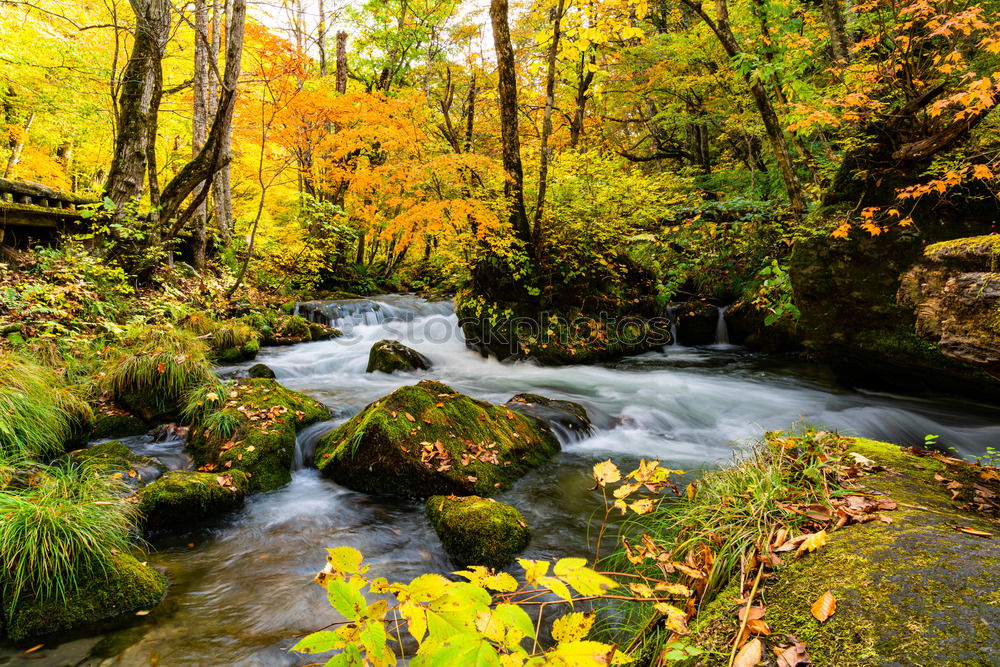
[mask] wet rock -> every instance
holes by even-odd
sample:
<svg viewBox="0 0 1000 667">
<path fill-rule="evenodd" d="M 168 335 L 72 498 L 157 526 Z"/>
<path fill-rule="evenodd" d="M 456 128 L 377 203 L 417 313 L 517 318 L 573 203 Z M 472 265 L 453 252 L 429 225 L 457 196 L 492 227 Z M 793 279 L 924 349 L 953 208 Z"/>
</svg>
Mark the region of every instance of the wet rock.
<svg viewBox="0 0 1000 667">
<path fill-rule="evenodd" d="M 308 425 L 329 417 L 329 413 L 323 405 L 308 396 L 288 389 L 270 379 L 259 378 L 234 381 L 226 388 L 230 393 L 225 397 L 225 405 L 206 420 L 191 428 L 188 446 L 200 471 L 217 473 L 238 470 L 248 473 L 250 491 L 264 491 L 280 487 L 290 481 L 297 432 Z"/>
<path fill-rule="evenodd" d="M 366 372 L 377 372 L 392 373 L 398 371 L 425 370 L 431 368 L 431 362 L 427 357 L 395 340 L 382 340 L 373 345 L 369 354 L 369 360 Z"/>
<path fill-rule="evenodd" d="M 531 417 L 537 418 L 549 425 L 553 429 L 566 434 L 573 440 L 581 439 L 591 433 L 593 429 L 591 421 L 584 406 L 578 403 L 564 400 L 550 399 L 536 394 L 522 393 L 511 398 L 505 405 L 512 410 Z"/>
<path fill-rule="evenodd" d="M 175 527 L 188 527 L 200 521 L 227 513 L 242 507 L 250 486 L 246 473 L 238 470 L 232 470 L 225 473 L 209 473 L 174 469 L 139 491 L 139 508 L 145 518 L 146 530 L 153 530 Z"/>
<path fill-rule="evenodd" d="M 426 512 L 446 551 L 456 565 L 462 567 L 477 565 L 498 569 L 510 563 L 530 542 L 530 531 L 520 512 L 512 506 L 489 499 L 476 496 L 459 497 L 449 496 L 432 496 L 426 502 Z"/>
<path fill-rule="evenodd" d="M 922 260 L 902 276 L 898 296 L 900 303 L 914 310 L 917 333 L 926 340 L 936 344 L 942 354 L 952 360 L 977 366 L 992 374 L 1000 369 L 1000 274 L 997 270 L 997 259 L 1000 255 L 1000 234 L 938 243 L 927 247 Z"/>
<path fill-rule="evenodd" d="M 673 305 L 672 310 L 678 333 L 678 344 L 688 346 L 709 345 L 715 342 L 717 325 L 719 317 L 719 310 L 713 305 L 698 301 L 691 301 Z"/>
<path fill-rule="evenodd" d="M 100 406 L 94 409 L 95 420 L 93 430 L 90 435 L 91 439 L 98 440 L 109 438 L 118 438 L 144 434 L 150 429 L 147 423 L 140 418 L 122 409 L 109 406 Z"/>
<path fill-rule="evenodd" d="M 559 451 L 559 443 L 546 426 L 537 419 L 460 394 L 440 382 L 423 381 L 413 386 L 405 386 L 369 405 L 358 415 L 322 438 L 317 446 L 315 462 L 324 475 L 346 486 L 360 491 L 422 496 L 438 494 L 489 495 L 505 487 Z"/>
<path fill-rule="evenodd" d="M 118 476 L 132 487 L 137 488 L 154 481 L 167 471 L 167 467 L 155 459 L 133 453 L 129 448 L 119 441 L 108 441 L 68 454 L 67 458 L 79 464 L 87 466 L 103 474 Z"/>
<path fill-rule="evenodd" d="M 261 363 L 252 365 L 248 370 L 247 373 L 250 378 L 256 378 L 275 379 L 276 375 L 274 371 L 268 366 Z"/>
<path fill-rule="evenodd" d="M 162 573 L 141 563 L 131 555 L 119 554 L 109 572 L 100 571 L 83 578 L 79 589 L 68 593 L 66 599 L 40 599 L 28 594 L 19 601 L 15 609 L 3 608 L 8 638 L 20 641 L 89 626 L 112 619 L 119 619 L 123 622 L 133 617 L 135 611 L 152 608 L 164 598 L 168 582 Z M 4 583 L 0 574 L 0 584 Z"/>
</svg>

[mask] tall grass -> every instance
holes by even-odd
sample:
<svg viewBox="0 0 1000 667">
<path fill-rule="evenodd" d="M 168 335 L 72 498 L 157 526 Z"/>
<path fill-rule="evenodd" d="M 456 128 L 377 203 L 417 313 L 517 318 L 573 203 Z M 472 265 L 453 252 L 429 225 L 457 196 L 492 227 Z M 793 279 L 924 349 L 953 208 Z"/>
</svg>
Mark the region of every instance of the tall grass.
<svg viewBox="0 0 1000 667">
<path fill-rule="evenodd" d="M 93 472 L 87 465 L 65 464 L 37 469 L 32 484 L 24 488 L 0 488 L 0 562 L 3 569 L 3 599 L 8 611 L 14 609 L 23 596 L 30 595 L 44 599 L 64 601 L 88 578 L 109 572 L 115 555 L 129 552 L 131 535 L 137 528 L 138 506 L 122 498 L 128 490 L 124 483 Z"/>
<path fill-rule="evenodd" d="M 13 353 L 0 352 L 0 458 L 41 458 L 55 456 L 62 452 L 75 427 L 93 417 L 87 405 L 64 388 L 54 373 Z"/>
<path fill-rule="evenodd" d="M 767 545 L 778 530 L 783 528 L 790 534 L 800 533 L 809 518 L 788 509 L 788 505 L 830 505 L 831 493 L 835 493 L 834 469 L 826 464 L 831 450 L 836 444 L 836 436 L 804 430 L 796 434 L 772 433 L 728 467 L 707 473 L 694 484 L 693 497 L 666 498 L 652 514 L 638 518 L 623 529 L 628 535 L 647 535 L 672 560 L 694 562 L 707 571 L 698 603 L 699 610 L 710 602 L 737 576 L 745 582 L 754 575 L 755 554 L 767 553 Z M 647 603 L 621 604 L 603 629 L 630 651 L 649 656 L 666 641 L 670 633 L 655 622 L 658 615 Z M 663 577 L 654 561 L 632 564 L 622 550 L 605 560 L 606 569 L 656 580 Z M 710 566 L 703 558 L 706 553 L 712 553 Z"/>
<path fill-rule="evenodd" d="M 190 332 L 173 327 L 155 326 L 132 326 L 120 338 L 121 352 L 106 359 L 101 386 L 117 400 L 135 409 L 155 415 L 176 411 L 188 390 L 212 378 L 212 374 L 206 358 L 206 346 Z"/>
</svg>

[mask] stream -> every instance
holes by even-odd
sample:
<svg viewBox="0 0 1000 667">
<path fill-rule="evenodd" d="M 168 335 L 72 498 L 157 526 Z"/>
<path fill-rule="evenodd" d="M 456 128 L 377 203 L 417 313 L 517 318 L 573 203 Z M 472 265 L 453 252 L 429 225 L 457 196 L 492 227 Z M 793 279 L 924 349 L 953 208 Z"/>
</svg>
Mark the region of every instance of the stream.
<svg viewBox="0 0 1000 667">
<path fill-rule="evenodd" d="M 838 385 L 824 368 L 794 359 L 755 354 L 727 344 L 695 349 L 675 346 L 605 365 L 541 367 L 528 363 L 502 364 L 467 350 L 449 303 L 386 295 L 369 301 L 342 302 L 304 313 L 345 329 L 344 338 L 264 350 L 256 361 L 271 366 L 282 384 L 317 398 L 333 410 L 333 420 L 306 428 L 298 437 L 305 463 L 317 439 L 376 399 L 422 378 L 438 379 L 467 395 L 499 403 L 522 391 L 578 401 L 588 408 L 597 430 L 584 440 L 564 440 L 562 453 L 497 498 L 521 509 L 534 534 L 525 556 L 533 559 L 587 554 L 588 524 L 601 499 L 591 490 L 590 466 L 610 457 L 624 468 L 642 457 L 694 473 L 737 455 L 740 443 L 799 421 L 902 444 L 923 444 L 925 434 L 940 435 L 939 444 L 970 456 L 1000 443 L 1000 414 L 990 407 L 946 398 L 909 397 L 852 391 Z M 312 661 L 288 652 L 296 634 L 315 630 L 336 619 L 323 590 L 311 580 L 324 563 L 326 548 L 348 544 L 361 550 L 372 565 L 371 575 L 406 581 L 421 573 L 453 570 L 418 502 L 362 495 L 325 480 L 307 465 L 296 471 L 288 487 L 251 497 L 242 511 L 202 527 L 151 539 L 149 563 L 165 570 L 172 584 L 165 601 L 152 612 L 109 634 L 53 641 L 31 655 L 0 647 L 0 665 L 298 665 Z M 425 354 L 435 365 L 430 371 L 398 374 L 364 373 L 371 344 L 384 338 L 395 338 Z M 137 452 L 157 456 L 174 468 L 185 464 L 182 442 L 125 439 Z"/>
</svg>

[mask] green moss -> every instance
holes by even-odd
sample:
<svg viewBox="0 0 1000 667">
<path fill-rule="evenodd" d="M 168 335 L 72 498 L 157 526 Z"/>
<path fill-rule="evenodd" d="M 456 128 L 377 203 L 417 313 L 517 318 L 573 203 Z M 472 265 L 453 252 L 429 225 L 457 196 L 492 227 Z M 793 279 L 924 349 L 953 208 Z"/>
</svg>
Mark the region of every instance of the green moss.
<svg viewBox="0 0 1000 667">
<path fill-rule="evenodd" d="M 75 462 L 85 464 L 89 468 L 109 475 L 119 474 L 122 480 L 133 486 L 141 485 L 144 477 L 148 478 L 162 474 L 166 471 L 166 467 L 154 459 L 133 453 L 128 447 L 118 441 L 107 441 L 84 449 L 73 452 L 68 455 Z"/>
<path fill-rule="evenodd" d="M 949 263 L 957 263 L 961 265 L 979 264 L 983 270 L 994 270 L 997 259 L 1000 255 L 1000 233 L 981 236 L 958 238 L 928 245 L 923 251 L 924 257 L 933 261 Z"/>
<path fill-rule="evenodd" d="M 310 339 L 313 341 L 318 341 L 334 339 L 342 336 L 343 334 L 340 330 L 317 323 L 309 322 Z"/>
<path fill-rule="evenodd" d="M 475 496 L 463 497 L 431 496 L 426 503 L 427 514 L 451 559 L 460 567 L 479 565 L 499 569 L 511 562 L 530 542 L 530 531 L 520 512 L 514 507 L 488 499 Z"/>
<path fill-rule="evenodd" d="M 762 639 L 770 648 L 786 642 L 788 633 L 804 641 L 814 664 L 849 667 L 879 664 L 923 664 L 946 665 L 996 664 L 1000 656 L 1000 630 L 987 619 L 996 618 L 996 603 L 1000 580 L 994 566 L 1000 550 L 994 541 L 957 532 L 948 523 L 995 531 L 995 527 L 980 517 L 959 511 L 934 475 L 950 475 L 947 463 L 928 457 L 916 457 L 891 444 L 854 438 L 846 449 L 869 458 L 885 470 L 863 477 L 862 485 L 897 500 L 898 510 L 886 513 L 892 524 L 876 521 L 831 532 L 827 546 L 799 559 L 784 555 L 785 564 L 766 585 L 760 597 L 772 635 Z M 693 627 L 694 639 L 711 654 L 703 664 L 724 664 L 736 629 L 739 591 L 732 583 L 715 601 L 703 609 Z M 811 617 L 810 605 L 828 590 L 837 598 L 837 612 L 823 624 Z"/>
<path fill-rule="evenodd" d="M 346 486 L 363 491 L 427 496 L 442 493 L 489 495 L 506 486 L 559 451 L 559 443 L 540 421 L 466 396 L 439 382 L 423 381 L 416 385 L 403 387 L 367 407 L 358 415 L 323 438 L 317 446 L 316 465 L 327 476 Z"/>
<path fill-rule="evenodd" d="M 143 434 L 149 431 L 149 426 L 141 419 L 127 412 L 117 409 L 100 409 L 95 411 L 95 420 L 93 430 L 90 435 L 90 439 L 98 439 L 124 437 Z"/>
<path fill-rule="evenodd" d="M 224 389 L 237 395 L 220 396 L 217 400 L 226 402 L 219 410 L 230 423 L 236 424 L 234 432 L 217 433 L 210 428 L 211 418 L 193 426 L 189 440 L 189 446 L 197 465 L 211 472 L 241 470 L 249 474 L 251 491 L 263 491 L 279 487 L 290 481 L 297 431 L 309 424 L 328 418 L 329 414 L 322 404 L 300 393 L 287 389 L 273 380 L 264 378 L 250 378 L 230 385 Z"/>
<path fill-rule="evenodd" d="M 425 370 L 431 367 L 430 361 L 423 355 L 397 341 L 391 340 L 384 340 L 374 343 L 370 350 L 366 373 L 376 372 L 391 373 L 399 371 Z"/>
<path fill-rule="evenodd" d="M 250 486 L 249 479 L 243 471 L 235 470 L 222 474 L 175 470 L 167 473 L 140 491 L 139 498 L 139 509 L 145 517 L 147 530 L 158 529 L 167 527 L 188 526 L 208 518 L 229 512 L 241 507 Z M 220 482 L 220 477 L 226 484 Z"/>
<path fill-rule="evenodd" d="M 29 597 L 21 600 L 14 611 L 5 610 L 8 635 L 12 640 L 21 640 L 78 628 L 154 606 L 163 598 L 167 585 L 166 578 L 159 572 L 140 563 L 132 556 L 122 554 L 117 556 L 113 569 L 108 573 L 96 573 L 84 581 L 80 590 L 70 595 L 68 601 L 42 600 Z"/>
</svg>

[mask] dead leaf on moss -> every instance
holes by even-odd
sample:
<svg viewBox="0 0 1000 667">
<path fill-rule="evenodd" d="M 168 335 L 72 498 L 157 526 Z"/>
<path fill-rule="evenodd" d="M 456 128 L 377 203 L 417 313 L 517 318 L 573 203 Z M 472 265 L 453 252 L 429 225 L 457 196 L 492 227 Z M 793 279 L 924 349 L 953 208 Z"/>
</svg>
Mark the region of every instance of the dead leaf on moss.
<svg viewBox="0 0 1000 667">
<path fill-rule="evenodd" d="M 756 638 L 744 645 L 736 656 L 733 662 L 733 667 L 753 667 L 761 661 L 762 655 L 762 644 L 760 640 Z"/>
<path fill-rule="evenodd" d="M 826 591 L 815 601 L 811 607 L 811 613 L 820 623 L 824 622 L 836 612 L 836 599 L 831 591 Z"/>
</svg>

